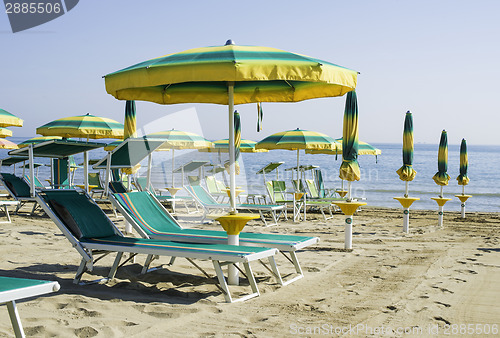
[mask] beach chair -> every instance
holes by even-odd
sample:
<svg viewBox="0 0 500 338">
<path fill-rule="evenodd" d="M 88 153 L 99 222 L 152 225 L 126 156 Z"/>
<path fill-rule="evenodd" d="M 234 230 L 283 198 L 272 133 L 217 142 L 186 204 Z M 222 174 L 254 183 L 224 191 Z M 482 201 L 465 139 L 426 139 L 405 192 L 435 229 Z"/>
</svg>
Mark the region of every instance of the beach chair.
<svg viewBox="0 0 500 338">
<path fill-rule="evenodd" d="M 188 192 L 203 209 L 204 213 L 202 221 L 203 222 L 211 211 L 218 211 L 227 210 L 230 208 L 230 204 L 219 203 L 200 185 L 190 185 L 184 187 Z M 285 206 L 276 204 L 236 204 L 236 209 L 259 212 L 261 220 L 263 221 L 265 226 L 277 225 L 280 217 L 284 212 L 286 208 Z M 264 214 L 269 214 L 271 217 L 272 223 L 268 223 Z"/>
<path fill-rule="evenodd" d="M 16 337 L 25 337 L 25 336 L 21 321 L 16 305 L 16 301 L 23 299 L 30 298 L 53 292 L 57 292 L 60 288 L 59 284 L 56 282 L 28 279 L 0 276 L 0 304 L 5 304 L 7 307 L 14 332 Z"/>
<path fill-rule="evenodd" d="M 183 228 L 169 213 L 153 195 L 147 192 L 132 192 L 124 194 L 112 194 L 112 200 L 118 210 L 124 215 L 126 220 L 131 224 L 142 237 L 146 238 L 161 239 L 175 241 L 199 243 L 210 243 L 225 244 L 228 240 L 226 231 L 219 231 L 200 229 L 191 229 Z M 239 236 L 239 245 L 266 247 L 276 248 L 293 264 L 297 275 L 286 282 L 280 281 L 282 285 L 286 285 L 303 277 L 303 273 L 296 254 L 297 251 L 319 242 L 319 237 L 273 234 L 263 234 L 247 232 L 241 232 Z"/>
<path fill-rule="evenodd" d="M 42 189 L 46 188 L 38 178 L 37 176 L 34 176 L 34 180 L 35 188 L 38 189 Z M 31 185 L 31 176 L 29 175 L 24 175 L 24 179 L 27 183 L 30 187 Z"/>
<path fill-rule="evenodd" d="M 98 197 L 102 199 L 105 191 L 104 187 L 101 180 L 100 174 L 97 172 L 93 173 L 88 173 L 88 182 L 89 186 L 92 186 L 90 193 L 93 198 L 97 195 Z"/>
<path fill-rule="evenodd" d="M 15 201 L 19 202 L 16 208 L 15 213 L 17 214 L 20 208 L 27 203 L 34 203 L 31 213 L 33 215 L 38 205 L 35 198 L 31 197 L 31 191 L 30 187 L 26 181 L 12 174 L 6 173 L 0 173 L 0 179 L 9 194 Z"/>
<path fill-rule="evenodd" d="M 219 283 L 220 288 L 227 302 L 240 301 L 259 296 L 259 291 L 250 264 L 254 261 L 267 258 L 275 277 L 279 280 L 279 273 L 274 258 L 278 250 L 271 248 L 252 247 L 215 244 L 187 243 L 139 238 L 124 237 L 121 233 L 106 215 L 84 191 L 70 190 L 45 190 L 37 193 L 36 199 L 42 207 L 75 249 L 83 257 L 73 283 L 80 284 L 83 273 L 92 271 L 94 264 L 104 255 L 116 253 L 116 258 L 110 270 L 108 277 L 99 281 L 108 281 L 113 279 L 119 266 L 124 252 L 133 254 L 121 264 L 123 265 L 138 254 L 146 254 L 148 257 L 143 271 L 146 271 L 155 256 L 184 257 L 196 267 L 201 270 L 200 266 L 193 261 L 194 259 L 209 260 L 213 263 Z M 236 266 L 236 263 L 243 263 L 252 292 L 235 300 L 229 291 L 221 266 L 232 264 Z M 97 254 L 102 256 L 96 258 Z"/>
<path fill-rule="evenodd" d="M 223 202 L 225 198 L 229 198 L 227 194 L 224 190 L 226 187 L 222 182 L 217 180 L 215 176 L 206 176 L 205 178 L 205 182 L 209 193 L 216 198 L 217 201 L 219 201 Z"/>
</svg>

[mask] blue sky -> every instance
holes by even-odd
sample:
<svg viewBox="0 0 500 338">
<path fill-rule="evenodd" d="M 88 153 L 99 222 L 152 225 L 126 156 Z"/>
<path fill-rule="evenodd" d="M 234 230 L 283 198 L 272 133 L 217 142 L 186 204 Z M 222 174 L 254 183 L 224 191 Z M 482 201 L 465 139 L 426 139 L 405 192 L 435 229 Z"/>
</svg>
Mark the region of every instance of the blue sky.
<svg viewBox="0 0 500 338">
<path fill-rule="evenodd" d="M 103 75 L 147 59 L 196 47 L 220 45 L 231 37 L 237 44 L 267 46 L 317 57 L 359 71 L 357 90 L 361 140 L 376 143 L 401 143 L 404 113 L 410 109 L 414 115 L 415 142 L 438 144 L 441 130 L 446 128 L 450 144 L 457 144 L 465 137 L 469 144 L 500 144 L 497 132 L 500 119 L 498 99 L 500 71 L 499 19 L 500 1 L 300 1 L 201 1 L 193 2 L 112 0 L 96 1 L 82 0 L 72 11 L 50 22 L 26 31 L 12 34 L 6 13 L 0 13 L 1 64 L 0 107 L 24 119 L 25 127 L 13 128 L 14 136 L 34 136 L 36 127 L 58 118 L 90 113 L 123 121 L 125 102 L 116 100 L 105 92 Z M 256 104 L 237 106 L 242 118 L 242 136 L 257 141 L 275 132 L 298 128 L 319 131 L 334 137 L 341 137 L 345 97 L 311 100 L 292 104 L 264 103 L 264 131 L 256 133 Z M 207 104 L 176 105 L 166 106 L 138 101 L 138 125 L 151 125 L 164 130 L 173 128 L 188 130 L 191 124 L 196 126 L 209 139 L 227 138 L 227 107 Z M 189 111 L 185 119 L 179 118 L 181 111 Z M 170 123 L 164 116 L 178 116 Z M 198 121 L 193 123 L 193 107 Z"/>
</svg>

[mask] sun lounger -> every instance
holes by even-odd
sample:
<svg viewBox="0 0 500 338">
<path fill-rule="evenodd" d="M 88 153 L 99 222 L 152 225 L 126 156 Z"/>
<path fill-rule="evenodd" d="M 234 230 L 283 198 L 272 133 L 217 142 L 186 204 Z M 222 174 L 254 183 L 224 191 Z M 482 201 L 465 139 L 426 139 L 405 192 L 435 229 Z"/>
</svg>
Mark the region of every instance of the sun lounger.
<svg viewBox="0 0 500 338">
<path fill-rule="evenodd" d="M 12 174 L 4 173 L 0 173 L 0 179 L 7 191 L 13 199 L 19 203 L 16 208 L 15 213 L 17 214 L 20 208 L 27 203 L 34 203 L 31 213 L 33 215 L 37 207 L 37 203 L 34 197 L 31 196 L 30 186 L 22 179 Z"/>
<path fill-rule="evenodd" d="M 6 218 L 7 216 L 7 221 L 1 221 L 0 223 L 11 223 L 11 218 L 8 210 L 8 206 L 16 206 L 16 207 L 20 204 L 18 203 L 20 202 L 16 201 L 0 200 L 0 208 L 3 208 Z"/>
<path fill-rule="evenodd" d="M 118 210 L 123 214 L 125 218 L 136 230 L 144 238 L 162 239 L 175 241 L 199 243 L 211 243 L 226 244 L 228 239 L 226 231 L 219 231 L 199 229 L 188 229 L 182 228 L 179 224 L 159 202 L 153 195 L 147 192 L 133 192 L 124 194 L 112 194 L 112 200 Z M 297 251 L 319 242 L 319 238 L 315 237 L 277 234 L 263 234 L 247 232 L 241 232 L 239 236 L 239 244 L 242 245 L 276 248 L 294 265 L 297 275 L 293 278 L 281 284 L 286 285 L 304 276 L 296 254 Z"/>
<path fill-rule="evenodd" d="M 254 211 L 259 212 L 261 219 L 264 223 L 265 226 L 277 225 L 281 215 L 286 209 L 285 205 L 271 204 L 236 204 L 236 209 L 243 210 Z M 207 215 L 212 211 L 218 211 L 230 209 L 230 204 L 225 204 L 217 202 L 201 185 L 190 185 L 184 187 L 188 192 L 202 207 L 204 211 L 203 221 L 205 220 Z M 265 213 L 271 214 L 272 223 L 268 223 L 265 216 Z"/>
<path fill-rule="evenodd" d="M 132 257 L 138 254 L 148 254 L 146 268 L 154 256 L 164 256 L 183 257 L 200 269 L 201 269 L 192 259 L 212 260 L 220 286 L 227 302 L 234 302 L 220 266 L 239 263 L 244 265 L 252 293 L 242 297 L 236 300 L 244 300 L 260 295 L 250 265 L 252 261 L 268 258 L 272 271 L 276 271 L 275 276 L 280 276 L 274 259 L 277 249 L 211 244 L 187 243 L 139 238 L 124 237 L 111 221 L 90 197 L 84 191 L 68 190 L 44 190 L 37 193 L 37 200 L 49 216 L 82 257 L 82 261 L 74 279 L 74 284 L 79 283 L 83 274 L 87 271 L 91 271 L 95 262 L 99 259 L 93 256 L 100 254 L 106 255 L 112 253 L 118 253 L 106 280 L 113 279 L 124 253 L 132 253 Z"/>
<path fill-rule="evenodd" d="M 7 305 L 10 318 L 14 331 L 16 337 L 25 337 L 19 314 L 16 305 L 16 301 L 58 291 L 60 287 L 58 283 L 54 282 L 38 280 L 7 277 L 2 276 L 0 279 L 0 304 L 4 304 Z"/>
</svg>

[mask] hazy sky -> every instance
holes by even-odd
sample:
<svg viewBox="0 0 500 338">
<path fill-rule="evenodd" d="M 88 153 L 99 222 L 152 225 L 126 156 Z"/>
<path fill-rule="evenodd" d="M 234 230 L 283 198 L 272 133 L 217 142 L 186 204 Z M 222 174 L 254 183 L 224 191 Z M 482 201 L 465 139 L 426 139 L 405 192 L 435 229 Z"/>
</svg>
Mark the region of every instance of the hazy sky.
<svg viewBox="0 0 500 338">
<path fill-rule="evenodd" d="M 58 118 L 90 113 L 123 121 L 125 102 L 116 100 L 105 92 L 103 75 L 151 58 L 196 47 L 221 45 L 231 37 L 237 44 L 274 47 L 320 58 L 359 71 L 357 90 L 361 140 L 376 143 L 398 143 L 402 141 L 402 131 L 405 111 L 410 110 L 414 113 L 415 142 L 438 144 L 441 130 L 446 128 L 450 144 L 457 144 L 465 137 L 469 144 L 500 144 L 498 129 L 500 122 L 499 106 L 500 52 L 500 1 L 440 1 L 262 1 L 220 1 L 110 0 L 102 1 L 82 0 L 75 8 L 61 17 L 36 28 L 13 34 L 5 12 L 0 13 L 0 38 L 2 47 L 0 69 L 0 107 L 24 119 L 24 128 L 12 128 L 15 136 L 34 136 L 36 127 Z M 242 117 L 242 136 L 257 141 L 274 132 L 298 128 L 319 131 L 334 137 L 341 137 L 345 96 L 304 101 L 300 103 L 264 103 L 264 131 L 256 133 L 256 104 L 236 106 Z M 209 139 L 227 138 L 227 106 L 199 104 L 165 106 L 147 102 L 137 102 L 138 126 L 146 125 L 165 130 L 173 128 L 203 133 Z M 188 112 L 185 119 L 179 117 L 181 111 Z M 166 115 L 177 116 L 170 123 Z"/>
</svg>

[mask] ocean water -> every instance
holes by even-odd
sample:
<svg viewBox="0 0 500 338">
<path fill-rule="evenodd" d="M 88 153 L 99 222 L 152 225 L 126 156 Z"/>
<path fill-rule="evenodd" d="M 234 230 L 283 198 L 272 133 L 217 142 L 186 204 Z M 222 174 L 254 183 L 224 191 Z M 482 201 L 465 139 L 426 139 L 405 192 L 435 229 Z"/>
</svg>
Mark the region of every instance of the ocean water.
<svg viewBox="0 0 500 338">
<path fill-rule="evenodd" d="M 402 144 L 397 144 L 372 144 L 383 151 L 377 158 L 370 155 L 359 155 L 359 162 L 362 176 L 360 181 L 352 183 L 353 195 L 366 198 L 368 205 L 397 208 L 401 205 L 393 198 L 404 194 L 405 183 L 399 179 L 396 170 L 402 166 Z M 470 184 L 465 187 L 466 194 L 474 195 L 467 202 L 466 211 L 477 211 L 500 212 L 500 146 L 468 145 Z M 273 150 L 266 153 L 242 153 L 239 161 L 241 170 L 236 179 L 239 186 L 249 193 L 265 193 L 263 176 L 255 173 L 270 162 L 281 161 L 285 163 L 279 167 L 279 178 L 291 185 L 291 171 L 285 170 L 296 165 L 297 151 Z M 415 144 L 413 168 L 417 171 L 416 178 L 409 184 L 410 196 L 421 198 L 412 205 L 412 209 L 437 209 L 436 203 L 429 198 L 438 196 L 440 189 L 431 178 L 437 171 L 437 163 L 438 145 Z M 318 154 L 312 155 L 299 151 L 300 164 L 315 165 L 321 168 L 326 188 L 341 188 L 341 183 L 338 174 L 342 156 Z M 462 187 L 457 184 L 456 178 L 459 173 L 459 145 L 449 145 L 448 173 L 451 177 L 449 185 L 444 187 L 444 195 L 453 199 L 445 205 L 445 211 L 460 211 L 460 202 L 454 195 L 462 193 Z M 171 186 L 172 151 L 168 152 L 156 152 L 153 157 L 153 168 L 152 183 L 156 188 Z M 174 168 L 194 160 L 202 160 L 215 164 L 226 161 L 228 154 L 205 153 L 194 150 L 176 150 Z M 38 169 L 38 176 L 42 181 L 50 177 L 50 167 L 43 166 Z M 98 159 L 104 157 L 106 152 L 100 149 L 90 152 L 89 158 Z M 83 183 L 83 169 L 76 169 L 74 183 Z M 174 174 L 174 186 L 182 185 L 182 174 Z M 146 175 L 147 159 L 143 163 L 138 175 Z M 218 179 L 227 182 L 228 178 L 227 173 L 218 173 Z M 36 163 L 48 164 L 50 160 L 43 158 L 35 158 Z M 75 156 L 77 163 L 83 163 L 83 154 Z M 276 172 L 266 175 L 266 179 L 276 179 Z M 13 172 L 13 166 L 1 168 L 5 172 Z M 8 156 L 6 150 L 0 150 L 0 158 Z M 22 141 L 26 138 L 9 138 L 16 143 Z M 17 164 L 16 174 L 21 175 L 22 170 Z M 188 174 L 197 175 L 204 173 L 198 170 Z M 306 171 L 306 178 L 312 177 Z M 205 174 L 210 169 L 206 167 Z"/>
</svg>

